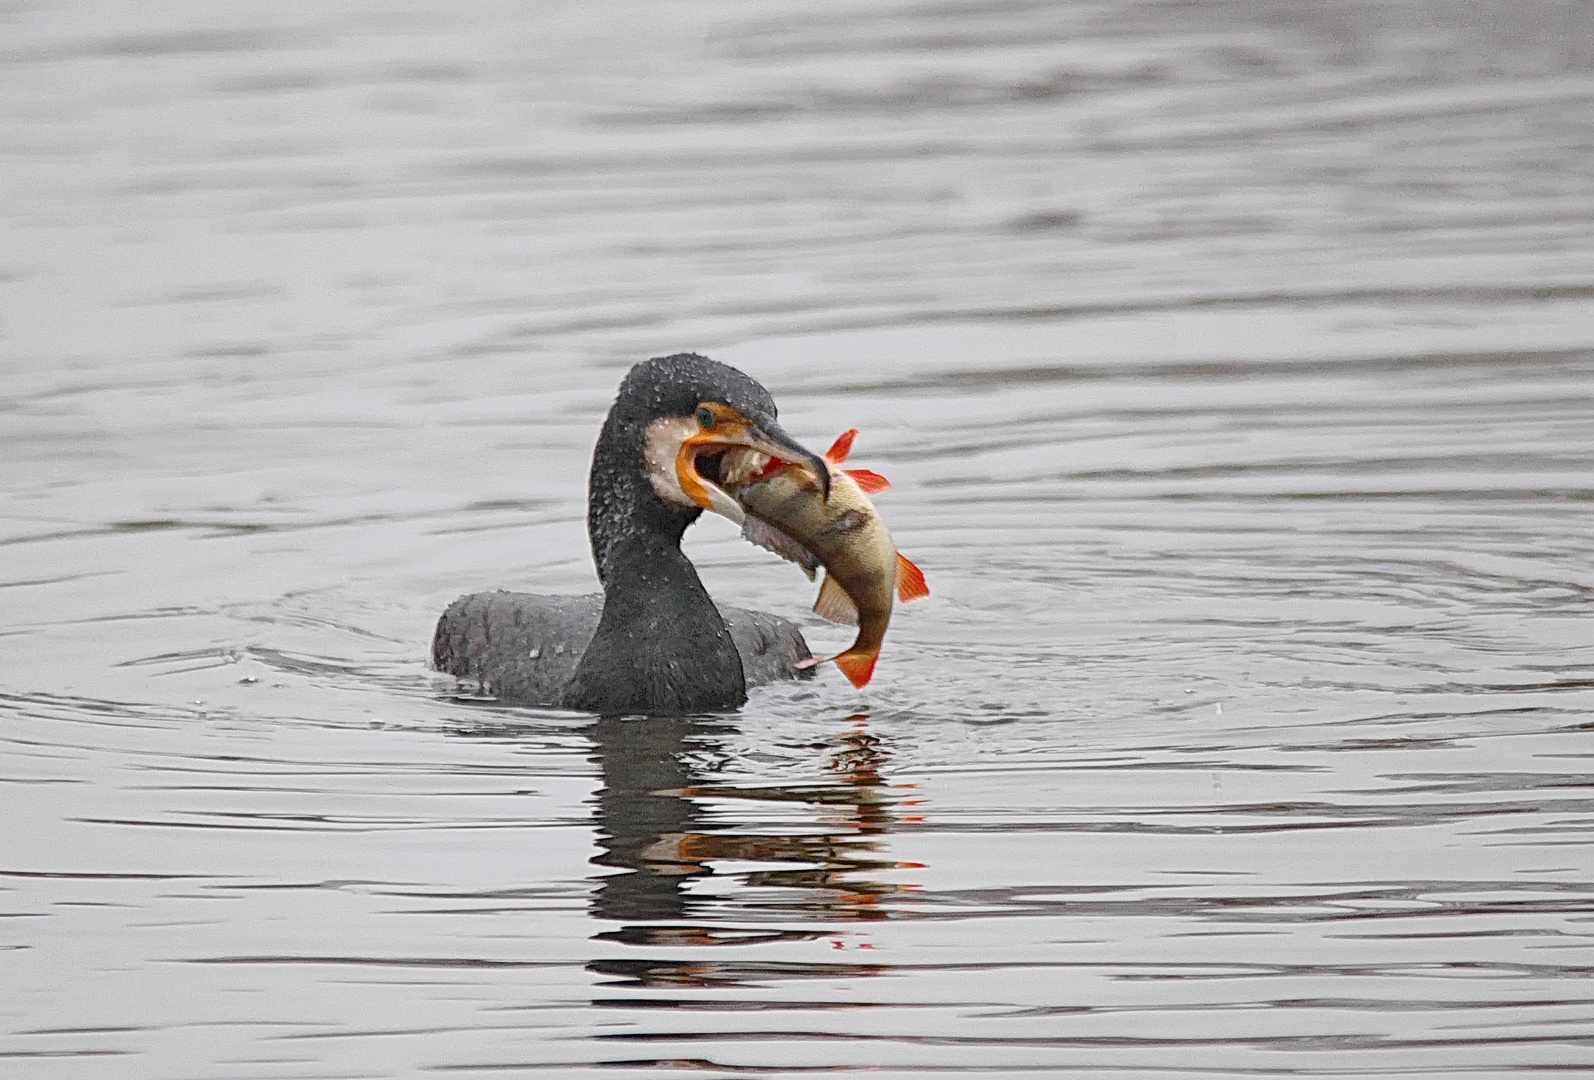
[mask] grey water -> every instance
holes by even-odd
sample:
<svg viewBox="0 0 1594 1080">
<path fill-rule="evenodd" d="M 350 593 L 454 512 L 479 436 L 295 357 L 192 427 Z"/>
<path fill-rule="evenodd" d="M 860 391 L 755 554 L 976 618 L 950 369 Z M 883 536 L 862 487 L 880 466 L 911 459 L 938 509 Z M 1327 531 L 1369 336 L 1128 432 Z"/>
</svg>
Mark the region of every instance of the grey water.
<svg viewBox="0 0 1594 1080">
<path fill-rule="evenodd" d="M 334 1078 L 415 1076 L 1482 1077 L 1594 1072 L 1594 9 L 1579 0 L 939 0 L 233 3 L 4 0 L 0 24 L 0 1072 L 15 1078 Z M 775 393 L 786 429 L 816 448 L 858 426 L 853 460 L 894 481 L 876 503 L 934 594 L 897 612 L 874 683 L 856 693 L 838 675 L 760 690 L 735 715 L 603 721 L 475 699 L 425 667 L 432 620 L 455 595 L 484 588 L 593 591 L 583 524 L 586 459 L 615 386 L 630 362 L 689 348 L 742 367 Z M 808 613 L 814 590 L 793 568 L 706 519 L 686 543 L 716 598 L 797 618 L 818 649 L 851 639 Z"/>
</svg>

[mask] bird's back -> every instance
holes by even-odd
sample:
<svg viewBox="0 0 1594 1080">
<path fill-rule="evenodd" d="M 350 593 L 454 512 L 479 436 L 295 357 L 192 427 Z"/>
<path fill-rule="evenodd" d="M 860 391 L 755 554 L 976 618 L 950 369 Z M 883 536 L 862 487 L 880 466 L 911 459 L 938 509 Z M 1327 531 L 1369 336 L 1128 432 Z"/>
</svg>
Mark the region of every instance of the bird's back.
<svg viewBox="0 0 1594 1080">
<path fill-rule="evenodd" d="M 507 701 L 556 706 L 600 620 L 603 594 L 576 596 L 530 594 L 499 590 L 465 595 L 453 602 L 440 617 L 432 641 L 431 662 L 438 671 L 450 674 L 484 694 Z"/>
<path fill-rule="evenodd" d="M 600 621 L 604 595 L 567 596 L 498 591 L 468 594 L 454 601 L 439 619 L 432 643 L 431 655 L 433 667 L 488 695 L 505 702 L 556 707 Z M 781 679 L 806 676 L 794 666 L 811 655 L 799 629 L 788 620 L 763 612 L 725 606 L 719 609 L 742 661 L 746 685 L 750 687 Z"/>
</svg>

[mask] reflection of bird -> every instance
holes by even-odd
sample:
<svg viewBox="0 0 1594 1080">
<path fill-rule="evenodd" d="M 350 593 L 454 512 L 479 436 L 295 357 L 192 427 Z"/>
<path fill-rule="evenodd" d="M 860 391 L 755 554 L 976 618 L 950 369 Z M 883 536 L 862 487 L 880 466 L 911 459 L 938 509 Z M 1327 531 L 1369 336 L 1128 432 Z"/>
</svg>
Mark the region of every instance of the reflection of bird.
<svg viewBox="0 0 1594 1080">
<path fill-rule="evenodd" d="M 432 663 L 440 670 L 475 682 L 500 699 L 604 713 L 678 713 L 735 708 L 746 700 L 746 687 L 797 674 L 794 664 L 811 656 L 797 627 L 771 614 L 716 607 L 679 545 L 685 529 L 701 514 L 702 478 L 717 480 L 720 457 L 733 448 L 748 448 L 781 460 L 807 462 L 828 478 L 824 460 L 795 442 L 778 426 L 773 400 L 761 385 L 735 369 L 689 353 L 638 363 L 625 378 L 598 438 L 589 480 L 588 532 L 604 595 L 579 597 L 500 592 L 471 594 L 454 602 L 440 618 L 432 645 Z M 736 506 L 714 507 L 729 517 L 740 516 Z"/>
<path fill-rule="evenodd" d="M 733 719 L 710 717 L 601 717 L 585 729 L 602 784 L 591 800 L 599 852 L 590 862 L 609 869 L 592 877 L 592 915 L 625 925 L 599 936 L 632 944 L 718 946 L 832 937 L 836 948 L 871 948 L 857 933 L 825 929 L 754 929 L 707 925 L 697 920 L 732 907 L 782 920 L 865 923 L 889 919 L 919 888 L 885 872 L 924 866 L 892 859 L 890 836 L 899 821 L 923 821 L 899 811 L 921 800 L 901 798 L 916 786 L 888 780 L 889 750 L 860 713 L 819 745 L 829 745 L 832 780 L 785 785 L 733 783 L 711 763 L 724 759 L 737 732 Z M 686 961 L 599 961 L 595 970 L 624 975 L 648 971 L 660 979 L 713 982 L 735 970 L 696 958 Z M 703 890 L 693 882 L 717 877 L 719 885 Z"/>
</svg>

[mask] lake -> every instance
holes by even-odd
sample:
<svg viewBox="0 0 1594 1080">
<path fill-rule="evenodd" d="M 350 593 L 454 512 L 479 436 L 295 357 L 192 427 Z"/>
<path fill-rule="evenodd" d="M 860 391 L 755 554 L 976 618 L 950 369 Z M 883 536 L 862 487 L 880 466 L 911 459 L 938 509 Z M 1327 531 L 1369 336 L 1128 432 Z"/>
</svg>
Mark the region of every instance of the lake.
<svg viewBox="0 0 1594 1080">
<path fill-rule="evenodd" d="M 1577 0 L 1244 0 L 664 2 L 112 3 L 0 3 L 0 746 L 0 1069 L 7 1077 L 271 1080 L 405 1076 L 1494 1077 L 1594 1070 L 1594 8 Z M 601 419 L 630 363 L 687 349 L 739 366 L 772 390 L 786 430 L 816 449 L 857 426 L 853 463 L 894 481 L 876 504 L 933 595 L 897 612 L 873 684 L 858 693 L 838 673 L 757 690 L 737 714 L 643 720 L 528 709 L 472 697 L 426 666 L 432 623 L 456 595 L 496 587 L 575 594 L 596 589 L 583 521 L 587 464 Z M 689 530 L 686 547 L 716 599 L 786 614 L 824 651 L 853 637 L 810 614 L 813 586 L 717 518 Z"/>
</svg>

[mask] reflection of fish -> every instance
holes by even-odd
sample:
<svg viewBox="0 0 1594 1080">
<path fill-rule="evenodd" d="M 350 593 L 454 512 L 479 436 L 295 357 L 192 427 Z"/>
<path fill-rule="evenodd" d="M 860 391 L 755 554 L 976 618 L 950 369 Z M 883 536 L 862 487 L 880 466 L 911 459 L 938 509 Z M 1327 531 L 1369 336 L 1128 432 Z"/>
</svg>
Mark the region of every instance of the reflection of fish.
<svg viewBox="0 0 1594 1080">
<path fill-rule="evenodd" d="M 846 651 L 832 658 L 855 687 L 863 688 L 870 680 L 891 615 L 895 596 L 906 602 L 930 595 L 921 570 L 899 553 L 866 493 L 884 491 L 890 484 L 869 470 L 840 470 L 857 433 L 856 428 L 841 435 L 823 457 L 830 469 L 828 500 L 811 466 L 771 459 L 753 450 L 736 450 L 725 455 L 718 481 L 748 513 L 743 535 L 797 563 L 812 577 L 815 565 L 822 564 L 827 572 L 813 610 L 830 621 L 860 627 L 855 641 Z"/>
</svg>

